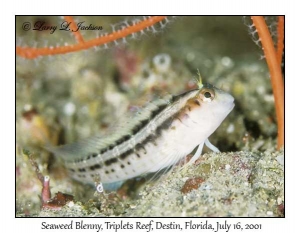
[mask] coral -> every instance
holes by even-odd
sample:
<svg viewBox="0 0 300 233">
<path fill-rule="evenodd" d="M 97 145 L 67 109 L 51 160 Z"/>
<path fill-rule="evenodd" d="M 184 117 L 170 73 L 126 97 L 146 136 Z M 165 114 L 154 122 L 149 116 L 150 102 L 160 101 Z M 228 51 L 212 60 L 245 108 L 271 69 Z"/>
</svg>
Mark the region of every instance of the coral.
<svg viewBox="0 0 300 233">
<path fill-rule="evenodd" d="M 283 16 L 279 16 L 278 31 L 278 41 L 277 54 L 271 36 L 264 19 L 262 16 L 252 16 L 251 18 L 255 26 L 261 42 L 263 47 L 263 49 L 269 69 L 270 73 L 273 92 L 275 100 L 276 113 L 278 125 L 278 141 L 277 146 L 279 150 L 284 144 L 284 87 L 282 74 L 281 69 L 281 64 L 283 49 L 284 24 L 284 20 Z"/>
<path fill-rule="evenodd" d="M 31 154 L 28 154 L 32 166 L 34 169 L 36 173 L 37 178 L 39 179 L 42 185 L 41 198 L 41 208 L 44 209 L 48 209 L 57 210 L 62 209 L 60 208 L 68 203 L 68 202 L 73 201 L 73 196 L 59 192 L 55 194 L 54 198 L 51 198 L 50 183 L 50 178 L 51 177 L 42 175 L 38 167 L 38 165 Z"/>
<path fill-rule="evenodd" d="M 65 16 L 65 19 L 71 23 L 71 29 L 78 43 L 74 45 L 68 45 L 56 47 L 35 48 L 29 47 L 23 47 L 17 46 L 16 51 L 17 55 L 25 58 L 32 59 L 36 58 L 40 56 L 52 55 L 69 53 L 87 49 L 109 43 L 125 37 L 132 34 L 142 31 L 167 18 L 164 16 L 155 16 L 146 18 L 142 21 L 137 22 L 133 22 L 133 26 L 128 24 L 121 29 L 113 32 L 107 35 L 104 35 L 98 38 L 92 39 L 88 41 L 84 41 L 82 36 L 78 30 L 72 17 L 70 16 Z"/>
</svg>

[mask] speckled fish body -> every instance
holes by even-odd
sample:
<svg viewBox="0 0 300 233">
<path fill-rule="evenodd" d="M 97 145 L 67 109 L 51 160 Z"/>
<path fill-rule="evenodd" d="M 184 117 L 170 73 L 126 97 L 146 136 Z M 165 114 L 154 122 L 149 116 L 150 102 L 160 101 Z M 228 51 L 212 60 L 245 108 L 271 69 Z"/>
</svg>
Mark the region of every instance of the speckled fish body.
<svg viewBox="0 0 300 233">
<path fill-rule="evenodd" d="M 234 107 L 234 98 L 229 94 L 209 84 L 205 84 L 201 88 L 189 91 L 177 96 L 167 96 L 151 103 L 122 127 L 106 137 L 95 136 L 77 143 L 56 148 L 55 153 L 61 155 L 67 168 L 75 179 L 85 183 L 94 183 L 95 177 L 99 176 L 102 183 L 111 183 L 121 181 L 152 172 L 156 172 L 162 169 L 172 166 L 191 152 L 199 145 L 198 149 L 192 160 L 196 159 L 200 156 L 204 143 L 213 150 L 218 152 L 218 149 L 209 143 L 208 138 L 217 128 Z"/>
</svg>

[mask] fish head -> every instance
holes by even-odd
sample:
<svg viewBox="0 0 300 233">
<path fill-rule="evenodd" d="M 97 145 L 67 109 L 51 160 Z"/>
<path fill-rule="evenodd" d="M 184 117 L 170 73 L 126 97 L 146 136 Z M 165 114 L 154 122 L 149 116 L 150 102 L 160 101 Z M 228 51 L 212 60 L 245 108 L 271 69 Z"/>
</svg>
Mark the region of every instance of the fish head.
<svg viewBox="0 0 300 233">
<path fill-rule="evenodd" d="M 199 126 L 198 128 L 205 131 L 210 135 L 221 123 L 226 117 L 233 109 L 235 105 L 233 96 L 228 93 L 217 88 L 209 84 L 205 84 L 196 91 L 194 96 L 187 101 L 186 105 L 189 109 L 189 118 L 193 120 Z"/>
</svg>

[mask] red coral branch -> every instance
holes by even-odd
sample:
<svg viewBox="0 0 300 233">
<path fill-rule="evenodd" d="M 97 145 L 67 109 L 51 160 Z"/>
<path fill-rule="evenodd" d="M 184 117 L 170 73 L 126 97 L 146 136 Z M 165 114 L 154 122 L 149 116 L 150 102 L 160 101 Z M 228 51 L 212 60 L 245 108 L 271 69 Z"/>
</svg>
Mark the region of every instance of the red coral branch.
<svg viewBox="0 0 300 233">
<path fill-rule="evenodd" d="M 92 48 L 92 47 L 102 45 L 125 37 L 131 34 L 138 32 L 155 24 L 165 19 L 167 16 L 152 16 L 140 22 L 120 30 L 116 31 L 104 36 L 92 39 L 88 41 L 79 41 L 80 36 L 78 36 L 82 34 L 76 34 L 75 37 L 79 43 L 73 45 L 69 45 L 57 47 L 34 48 L 30 47 L 23 47 L 17 46 L 16 51 L 17 55 L 29 59 L 33 59 L 39 56 L 53 55 L 60 54 L 64 54 Z"/>
<path fill-rule="evenodd" d="M 280 16 L 278 17 L 277 34 L 277 58 L 280 65 L 281 65 L 282 61 L 282 57 L 284 46 L 284 16 Z"/>
<path fill-rule="evenodd" d="M 40 171 L 37 163 L 31 154 L 28 155 L 32 166 L 34 169 L 38 179 L 39 179 L 42 185 L 42 189 L 41 196 L 42 207 L 51 199 L 50 184 L 50 177 L 48 176 L 43 176 L 43 175 Z"/>
<path fill-rule="evenodd" d="M 279 62 L 277 54 L 269 31 L 265 21 L 262 16 L 252 16 L 251 18 L 256 28 L 263 47 L 263 49 L 269 69 L 274 97 L 275 101 L 276 116 L 277 116 L 278 131 L 277 148 L 281 148 L 284 144 L 284 87 L 282 74 L 281 70 L 281 66 Z"/>
<path fill-rule="evenodd" d="M 35 170 L 38 179 L 39 179 L 42 184 L 41 199 L 41 208 L 43 209 L 47 209 L 58 210 L 60 209 L 66 204 L 70 201 L 73 201 L 73 196 L 68 194 L 66 194 L 59 192 L 55 194 L 54 198 L 51 199 L 50 182 L 50 177 L 48 176 L 43 176 L 38 167 L 38 165 L 31 154 L 29 154 L 29 159 L 31 163 L 31 164 Z"/>
<path fill-rule="evenodd" d="M 68 22 L 70 23 L 70 28 L 72 31 L 74 35 L 74 36 L 78 43 L 84 43 L 84 40 L 79 30 L 77 30 L 76 24 L 72 16 L 64 16 L 64 19 Z"/>
<path fill-rule="evenodd" d="M 42 193 L 41 200 L 42 198 L 42 203 L 43 207 L 51 198 L 50 185 L 50 177 L 48 176 L 44 176 L 44 178 L 42 182 Z"/>
</svg>

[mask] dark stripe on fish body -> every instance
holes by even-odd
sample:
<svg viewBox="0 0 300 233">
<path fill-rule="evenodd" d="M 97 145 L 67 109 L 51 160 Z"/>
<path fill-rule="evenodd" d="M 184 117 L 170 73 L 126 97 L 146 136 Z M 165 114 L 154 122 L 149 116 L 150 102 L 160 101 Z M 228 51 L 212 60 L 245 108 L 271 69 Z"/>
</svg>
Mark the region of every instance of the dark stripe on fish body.
<svg viewBox="0 0 300 233">
<path fill-rule="evenodd" d="M 170 126 L 172 122 L 174 117 L 177 113 L 176 111 L 176 113 L 168 118 L 158 127 L 156 129 L 154 134 L 151 134 L 147 137 L 141 142 L 136 144 L 135 148 L 133 149 L 129 149 L 118 156 L 118 158 L 116 157 L 104 161 L 105 166 L 109 166 L 117 162 L 119 157 L 122 160 L 126 159 L 129 155 L 135 154 L 139 159 L 142 155 L 137 151 L 143 150 L 144 154 L 147 154 L 147 150 L 145 149 L 145 145 L 149 143 L 155 143 L 154 140 L 158 139 L 161 135 L 162 131 L 168 129 Z M 96 164 L 92 166 L 91 165 L 90 170 L 94 171 L 94 170 L 102 168 L 101 164 Z M 104 173 L 109 174 L 109 170 Z M 121 168 L 124 168 L 124 165 L 121 165 Z M 83 169 L 81 168 L 78 170 L 80 171 Z M 130 165 L 129 161 L 127 165 Z"/>
<path fill-rule="evenodd" d="M 147 154 L 147 152 L 144 146 L 145 142 L 150 140 L 148 138 L 148 136 L 145 140 L 140 143 L 137 143 L 135 147 L 136 149 L 136 150 L 140 151 L 138 150 L 143 149 L 144 150 L 144 154 Z"/>
<path fill-rule="evenodd" d="M 156 132 L 149 135 L 143 140 L 135 145 L 134 149 L 129 149 L 118 156 L 107 160 L 103 162 L 107 167 L 114 163 L 118 162 L 118 158 L 124 161 L 129 155 L 133 154 L 139 158 L 142 156 L 139 152 L 138 154 L 137 151 L 144 150 L 144 154 L 147 154 L 147 151 L 144 146 L 148 143 L 152 143 L 155 145 L 157 144 L 154 141 L 162 135 L 162 131 L 169 128 L 174 118 L 181 110 L 180 108 L 177 112 L 170 116 L 154 130 Z M 142 129 L 168 106 L 181 98 L 187 94 L 196 90 L 192 90 L 176 96 L 172 96 L 168 104 L 158 105 L 157 104 L 157 108 L 152 110 L 150 114 L 150 118 L 142 120 L 135 125 L 131 130 L 132 135 L 134 135 Z M 88 159 L 92 157 L 94 158 L 100 156 L 106 152 L 112 149 L 126 141 L 127 141 L 133 137 L 129 134 L 124 135 L 113 143 L 104 148 L 101 149 L 99 154 L 94 153 L 85 157 Z M 94 165 L 89 167 L 92 171 L 103 167 L 99 164 Z M 85 160 L 84 159 L 80 159 L 79 163 Z M 128 160 L 127 165 L 132 165 Z M 109 174 L 108 169 L 104 173 Z M 121 168 L 125 167 L 122 163 Z M 80 171 L 83 171 L 82 167 Z"/>
<path fill-rule="evenodd" d="M 92 166 L 90 166 L 90 170 L 93 170 L 91 171 L 98 169 L 100 169 L 102 166 L 100 164 L 96 164 Z"/>
<path fill-rule="evenodd" d="M 161 125 L 161 126 L 156 129 L 156 132 L 160 131 L 159 135 L 158 133 L 152 134 L 150 135 L 141 142 L 136 144 L 135 149 L 130 149 L 124 152 L 120 155 L 119 154 L 119 158 L 123 160 L 129 156 L 130 155 L 135 153 L 138 158 L 142 157 L 141 156 L 140 153 L 135 152 L 135 151 L 139 151 L 142 149 L 144 152 L 144 154 L 147 154 L 147 150 L 145 149 L 145 145 L 149 143 L 154 143 L 152 142 L 161 136 L 162 129 L 163 130 L 165 130 L 169 128 L 170 124 L 171 121 L 172 123 L 172 119 L 171 118 L 167 118 Z M 108 166 L 118 161 L 117 158 L 113 158 L 104 162 L 104 164 Z M 176 112 L 175 114 L 177 114 Z"/>
<path fill-rule="evenodd" d="M 131 150 L 128 150 L 121 154 L 119 157 L 123 160 L 128 157 L 128 156 L 134 152 L 133 149 L 129 149 Z"/>
<path fill-rule="evenodd" d="M 107 166 L 111 165 L 111 164 L 116 162 L 119 160 L 116 158 L 111 158 L 111 159 L 104 161 L 104 164 Z"/>
<path fill-rule="evenodd" d="M 136 134 L 149 123 L 151 119 L 145 119 L 141 121 L 140 121 L 138 125 L 137 125 L 133 128 L 132 133 L 134 135 Z"/>
<path fill-rule="evenodd" d="M 150 119 L 152 119 L 156 116 L 166 108 L 166 106 L 168 106 L 168 104 L 166 105 L 157 106 L 159 107 L 157 109 L 152 111 L 150 117 Z"/>
<path fill-rule="evenodd" d="M 100 150 L 100 154 L 104 154 L 107 150 L 108 152 L 108 148 L 105 148 Z"/>
<path fill-rule="evenodd" d="M 137 133 L 148 124 L 151 120 L 165 109 L 169 104 L 164 104 L 159 106 L 158 107 L 158 108 L 152 110 L 150 114 L 150 118 L 149 118 L 142 120 L 135 125 L 131 131 L 132 135 L 134 135 Z M 128 141 L 131 137 L 131 135 L 127 134 L 122 136 L 118 139 L 112 144 L 111 144 L 106 147 L 101 149 L 99 153 L 99 154 L 103 154 L 109 150 L 111 150 L 115 147 L 121 144 L 126 141 Z M 74 161 L 79 163 L 85 161 L 83 160 L 88 160 L 92 157 L 94 158 L 98 156 L 99 155 L 95 153 L 91 155 L 88 155 L 87 157 Z M 172 104 L 173 95 L 170 101 Z"/>
</svg>

